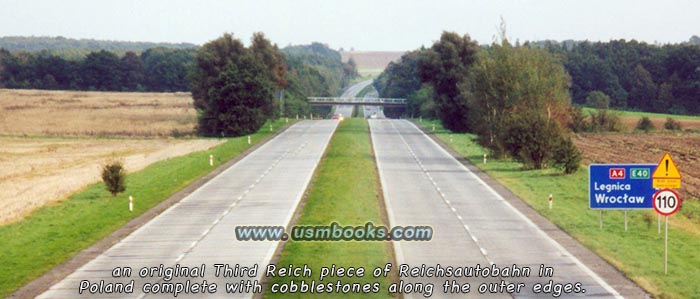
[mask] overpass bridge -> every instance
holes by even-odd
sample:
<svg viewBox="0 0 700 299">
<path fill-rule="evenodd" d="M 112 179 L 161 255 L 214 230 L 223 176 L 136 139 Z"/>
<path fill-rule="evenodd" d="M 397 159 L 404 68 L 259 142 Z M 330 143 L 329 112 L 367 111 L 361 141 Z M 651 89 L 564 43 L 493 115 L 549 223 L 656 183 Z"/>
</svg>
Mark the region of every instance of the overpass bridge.
<svg viewBox="0 0 700 299">
<path fill-rule="evenodd" d="M 407 100 L 402 98 L 367 98 L 345 97 L 307 97 L 308 101 L 310 105 L 320 106 L 331 105 L 357 105 L 374 106 L 397 107 L 402 107 L 406 106 Z"/>
</svg>

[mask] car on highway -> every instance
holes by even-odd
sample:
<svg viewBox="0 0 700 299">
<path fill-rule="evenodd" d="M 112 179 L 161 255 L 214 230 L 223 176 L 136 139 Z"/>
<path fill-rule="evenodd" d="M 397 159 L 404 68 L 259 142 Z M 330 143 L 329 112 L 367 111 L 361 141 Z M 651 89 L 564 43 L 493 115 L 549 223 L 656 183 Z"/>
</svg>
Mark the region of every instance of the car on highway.
<svg viewBox="0 0 700 299">
<path fill-rule="evenodd" d="M 343 115 L 340 113 L 336 114 L 335 113 L 332 117 L 332 119 L 336 120 L 343 121 L 344 119 Z"/>
</svg>

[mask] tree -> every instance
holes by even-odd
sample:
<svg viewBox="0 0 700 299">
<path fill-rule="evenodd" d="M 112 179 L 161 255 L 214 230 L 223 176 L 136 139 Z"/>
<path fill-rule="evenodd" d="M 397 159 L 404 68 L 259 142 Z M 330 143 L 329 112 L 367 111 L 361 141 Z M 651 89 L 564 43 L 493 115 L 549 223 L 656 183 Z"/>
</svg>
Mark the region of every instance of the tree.
<svg viewBox="0 0 700 299">
<path fill-rule="evenodd" d="M 493 44 L 490 49 L 479 54 L 477 61 L 472 68 L 472 83 L 462 91 L 469 100 L 475 132 L 480 136 L 481 142 L 492 150 L 495 155 L 500 155 L 506 149 L 503 143 L 514 131 L 504 127 L 507 118 L 515 115 L 525 117 L 541 117 L 548 121 L 552 121 L 563 127 L 570 123 L 570 99 L 568 90 L 569 78 L 560 62 L 552 55 L 543 50 L 526 47 L 512 47 L 507 40 L 503 40 L 501 44 Z"/>
<path fill-rule="evenodd" d="M 279 86 L 279 81 L 272 80 L 279 77 L 277 73 L 278 67 L 274 65 L 274 54 L 267 53 L 264 47 L 264 41 L 255 41 L 259 36 L 254 36 L 255 49 L 246 49 L 239 39 L 234 39 L 231 34 L 225 34 L 221 37 L 207 43 L 198 51 L 196 59 L 196 66 L 192 73 L 192 91 L 195 106 L 199 112 L 198 125 L 199 133 L 206 136 L 238 136 L 252 133 L 258 130 L 274 112 L 274 102 L 273 98 L 275 86 Z"/>
<path fill-rule="evenodd" d="M 120 61 L 118 56 L 114 53 L 103 50 L 102 51 L 89 53 L 82 64 L 82 71 L 81 76 L 83 89 L 110 91 L 120 90 L 120 81 L 121 77 L 120 70 Z"/>
<path fill-rule="evenodd" d="M 102 178 L 105 185 L 106 190 L 110 192 L 114 196 L 126 190 L 125 174 L 124 170 L 123 165 L 120 161 L 112 161 L 104 165 L 102 171 Z"/>
<path fill-rule="evenodd" d="M 609 108 L 610 101 L 610 97 L 608 97 L 605 93 L 596 90 L 589 93 L 589 94 L 586 98 L 586 105 L 597 109 L 605 109 Z"/>
<path fill-rule="evenodd" d="M 634 70 L 633 77 L 634 78 L 629 100 L 631 104 L 640 108 L 645 111 L 654 111 L 654 103 L 657 97 L 657 88 L 649 72 L 641 65 L 637 65 Z"/>
<path fill-rule="evenodd" d="M 145 51 L 141 55 L 146 75 L 145 84 L 148 91 L 164 91 L 168 92 L 177 91 L 187 91 L 190 87 L 190 82 L 188 77 L 188 73 L 193 67 L 195 58 L 196 50 L 192 49 L 179 49 L 153 48 Z"/>
<path fill-rule="evenodd" d="M 145 69 L 143 63 L 141 59 L 138 55 L 133 52 L 127 52 L 120 60 L 120 72 L 122 76 L 121 81 L 121 89 L 129 91 L 141 91 L 145 88 L 144 84 L 146 76 Z"/>
<path fill-rule="evenodd" d="M 461 36 L 452 32 L 443 32 L 439 41 L 435 43 L 421 58 L 419 64 L 421 80 L 432 85 L 435 94 L 434 98 L 439 118 L 445 127 L 453 132 L 466 132 L 470 129 L 469 112 L 469 107 L 460 87 L 468 83 L 469 68 L 475 62 L 478 49 L 478 44 L 467 35 Z"/>
</svg>

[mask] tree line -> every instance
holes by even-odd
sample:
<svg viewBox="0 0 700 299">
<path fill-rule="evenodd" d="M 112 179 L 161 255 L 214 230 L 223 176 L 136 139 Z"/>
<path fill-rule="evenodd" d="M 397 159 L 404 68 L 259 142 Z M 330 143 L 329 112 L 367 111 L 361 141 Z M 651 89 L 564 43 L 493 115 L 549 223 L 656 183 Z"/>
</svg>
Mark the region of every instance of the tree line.
<svg viewBox="0 0 700 299">
<path fill-rule="evenodd" d="M 188 73 L 192 66 L 197 49 L 193 48 L 184 49 L 152 48 L 138 54 L 130 51 L 121 56 L 105 50 L 91 52 L 81 59 L 68 59 L 51 53 L 47 51 L 33 52 L 12 52 L 0 48 L 0 87 L 20 89 L 77 90 L 116 91 L 145 91 L 160 92 L 189 91 Z"/>
<path fill-rule="evenodd" d="M 597 104 L 613 108 L 679 114 L 700 114 L 700 108 L 697 101 L 700 96 L 700 46 L 692 40 L 688 43 L 658 46 L 636 41 L 615 40 L 608 42 L 576 42 L 568 44 L 548 42 L 539 44 L 550 52 L 564 57 L 564 65 L 571 77 L 571 93 L 574 103 L 584 105 L 593 105 L 586 101 L 592 93 L 596 93 L 609 101 Z"/>
</svg>

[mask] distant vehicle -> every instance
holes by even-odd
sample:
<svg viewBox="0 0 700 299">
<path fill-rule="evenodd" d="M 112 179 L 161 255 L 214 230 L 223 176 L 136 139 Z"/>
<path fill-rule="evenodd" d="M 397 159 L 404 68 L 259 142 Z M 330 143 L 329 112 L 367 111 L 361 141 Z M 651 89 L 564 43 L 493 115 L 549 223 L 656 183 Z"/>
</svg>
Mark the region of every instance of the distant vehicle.
<svg viewBox="0 0 700 299">
<path fill-rule="evenodd" d="M 344 119 L 343 115 L 340 113 L 336 114 L 335 113 L 332 117 L 332 119 L 337 120 L 343 121 Z"/>
<path fill-rule="evenodd" d="M 372 119 L 377 119 L 378 117 L 377 113 L 376 112 L 374 113 L 369 117 Z"/>
</svg>

